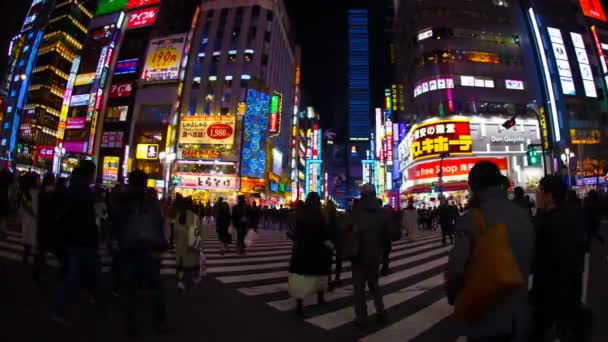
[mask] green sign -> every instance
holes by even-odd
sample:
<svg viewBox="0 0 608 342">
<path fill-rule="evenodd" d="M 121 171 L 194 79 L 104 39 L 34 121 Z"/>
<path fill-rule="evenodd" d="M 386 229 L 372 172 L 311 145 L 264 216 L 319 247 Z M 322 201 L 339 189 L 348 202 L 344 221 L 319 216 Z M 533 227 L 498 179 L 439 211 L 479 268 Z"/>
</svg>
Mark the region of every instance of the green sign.
<svg viewBox="0 0 608 342">
<path fill-rule="evenodd" d="M 279 95 L 273 95 L 271 99 L 271 107 L 270 112 L 271 114 L 275 114 L 279 112 L 279 103 L 280 99 Z"/>
<path fill-rule="evenodd" d="M 128 0 L 100 0 L 97 8 L 96 15 L 97 16 L 105 15 L 106 14 L 123 10 L 126 7 Z"/>
<path fill-rule="evenodd" d="M 286 191 L 286 185 L 282 183 L 279 183 L 279 192 L 282 193 Z"/>
<path fill-rule="evenodd" d="M 527 153 L 527 160 L 528 166 L 540 166 L 541 164 L 541 158 L 538 153 L 538 152 L 535 147 L 529 147 Z"/>
</svg>

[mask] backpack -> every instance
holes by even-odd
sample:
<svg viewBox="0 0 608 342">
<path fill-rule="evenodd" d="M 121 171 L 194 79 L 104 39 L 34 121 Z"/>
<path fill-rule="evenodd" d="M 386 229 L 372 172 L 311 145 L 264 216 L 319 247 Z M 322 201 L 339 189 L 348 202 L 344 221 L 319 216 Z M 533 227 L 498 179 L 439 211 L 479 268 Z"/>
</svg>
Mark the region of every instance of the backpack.
<svg viewBox="0 0 608 342">
<path fill-rule="evenodd" d="M 122 241 L 124 246 L 128 249 L 135 249 L 155 251 L 163 251 L 167 249 L 168 245 L 164 235 L 162 214 L 157 200 L 145 194 L 144 197 L 133 201 L 128 211 L 127 217 L 122 234 Z"/>
</svg>

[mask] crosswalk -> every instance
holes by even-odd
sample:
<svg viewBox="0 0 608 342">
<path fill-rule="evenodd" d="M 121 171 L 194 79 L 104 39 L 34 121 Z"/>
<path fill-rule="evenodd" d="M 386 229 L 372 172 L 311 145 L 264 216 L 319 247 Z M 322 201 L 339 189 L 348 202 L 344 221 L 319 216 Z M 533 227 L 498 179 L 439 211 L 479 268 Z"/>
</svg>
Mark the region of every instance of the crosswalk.
<svg viewBox="0 0 608 342">
<path fill-rule="evenodd" d="M 328 304 L 318 307 L 315 296 L 304 300 L 306 322 L 329 332 L 336 332 L 340 336 L 344 336 L 344 332 L 356 333 L 355 339 L 363 342 L 422 341 L 460 341 L 445 328 L 449 325 L 448 317 L 453 310 L 443 295 L 444 273 L 447 264 L 450 247 L 442 244 L 440 234 L 435 231 L 418 235 L 415 242 L 398 241 L 394 244 L 391 256 L 391 274 L 380 278 L 380 284 L 383 290 L 385 306 L 389 317 L 389 324 L 361 333 L 351 327 L 355 317 L 351 298 L 353 293 L 352 276 L 349 262 L 343 263 L 342 284 L 324 296 Z M 296 305 L 295 299 L 289 297 L 287 284 L 289 263 L 292 243 L 286 238 L 285 233 L 261 231 L 257 242 L 250 248 L 244 257 L 229 253 L 223 256 L 219 254 L 220 243 L 211 235 L 206 244 L 206 252 L 209 275 L 246 296 L 254 297 L 277 311 L 292 315 Z M 368 300 L 369 315 L 375 314 L 373 301 Z"/>
<path fill-rule="evenodd" d="M 306 323 L 340 336 L 349 336 L 349 340 L 357 340 L 363 342 L 393 342 L 414 341 L 453 342 L 458 340 L 450 333 L 448 317 L 452 310 L 444 296 L 443 290 L 444 280 L 443 276 L 448 260 L 449 246 L 442 245 L 440 234 L 436 232 L 426 232 L 420 234 L 414 242 L 399 241 L 394 243 L 391 255 L 391 271 L 389 275 L 379 278 L 389 319 L 388 325 L 374 326 L 364 332 L 355 329 L 351 323 L 355 318 L 352 302 L 353 286 L 349 261 L 343 263 L 342 283 L 325 295 L 326 305 L 318 306 L 315 298 L 304 299 Z M 246 256 L 237 256 L 233 249 L 224 255 L 220 254 L 221 246 L 213 229 L 209 229 L 205 250 L 208 275 L 245 296 L 251 297 L 277 311 L 286 315 L 294 315 L 296 303 L 288 294 L 287 278 L 292 245 L 284 232 L 272 231 L 260 231 L 259 237 L 254 246 L 248 248 Z M 21 261 L 23 252 L 20 233 L 10 232 L 7 240 L 0 241 L 0 258 Z M 162 256 L 162 274 L 175 275 L 175 253 L 172 249 Z M 102 268 L 107 272 L 111 263 L 111 257 L 105 248 L 100 248 Z M 373 302 L 368 300 L 369 315 L 375 314 Z M 51 256 L 49 264 L 58 264 Z"/>
</svg>

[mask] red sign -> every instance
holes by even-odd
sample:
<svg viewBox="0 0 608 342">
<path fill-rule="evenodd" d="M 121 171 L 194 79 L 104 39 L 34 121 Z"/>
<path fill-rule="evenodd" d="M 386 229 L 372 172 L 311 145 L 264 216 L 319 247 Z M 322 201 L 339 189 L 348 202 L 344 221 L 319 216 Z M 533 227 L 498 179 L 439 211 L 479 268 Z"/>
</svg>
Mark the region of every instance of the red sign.
<svg viewBox="0 0 608 342">
<path fill-rule="evenodd" d="M 411 145 L 411 152 L 412 160 L 435 157 L 447 152 L 451 155 L 461 155 L 472 154 L 472 146 L 473 142 L 470 133 L 470 123 L 467 119 L 459 120 L 450 119 L 446 120 L 441 120 L 417 125 L 412 132 Z"/>
<path fill-rule="evenodd" d="M 135 28 L 152 25 L 156 22 L 159 10 L 159 7 L 154 7 L 150 8 L 147 8 L 134 11 L 129 14 L 127 29 Z"/>
<path fill-rule="evenodd" d="M 608 22 L 603 8 L 599 0 L 579 0 L 579 3 L 585 16 L 590 17 L 604 22 Z"/>
<path fill-rule="evenodd" d="M 110 92 L 110 98 L 114 98 L 127 97 L 131 96 L 132 92 L 132 82 L 121 82 L 123 83 L 118 83 L 112 84 Z"/>
<path fill-rule="evenodd" d="M 127 9 L 133 9 L 146 6 L 155 4 L 160 3 L 161 0 L 129 0 L 128 4 L 127 5 Z"/>
<path fill-rule="evenodd" d="M 47 159 L 52 159 L 54 156 L 54 146 L 37 146 L 36 149 L 36 154 L 38 158 Z"/>
<path fill-rule="evenodd" d="M 86 123 L 86 118 L 84 117 L 74 117 L 72 118 L 68 118 L 67 123 L 66 129 L 82 129 L 85 127 Z"/>
<path fill-rule="evenodd" d="M 443 177 L 458 176 L 464 176 L 468 175 L 473 166 L 477 163 L 483 161 L 488 161 L 496 164 L 501 171 L 507 170 L 508 168 L 507 158 L 461 158 L 457 159 L 445 159 L 443 162 Z M 441 160 L 434 160 L 417 164 L 407 169 L 407 180 L 437 179 L 439 175 Z"/>
<path fill-rule="evenodd" d="M 221 152 L 217 151 L 194 150 L 188 149 L 184 149 L 182 152 L 182 159 L 190 159 L 199 160 L 220 159 L 221 157 Z"/>
<path fill-rule="evenodd" d="M 207 136 L 210 138 L 220 140 L 226 139 L 232 136 L 233 134 L 233 129 L 230 125 L 222 123 L 213 123 L 208 127 L 207 132 Z"/>
</svg>

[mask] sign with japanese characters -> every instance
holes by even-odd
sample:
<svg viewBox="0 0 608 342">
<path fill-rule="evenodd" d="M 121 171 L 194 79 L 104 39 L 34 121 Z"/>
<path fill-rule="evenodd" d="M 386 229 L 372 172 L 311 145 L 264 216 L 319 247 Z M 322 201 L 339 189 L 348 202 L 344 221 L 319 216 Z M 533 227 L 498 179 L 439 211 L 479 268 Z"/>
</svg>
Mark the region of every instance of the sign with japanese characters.
<svg viewBox="0 0 608 342">
<path fill-rule="evenodd" d="M 182 152 L 182 159 L 191 160 L 211 160 L 220 159 L 222 155 L 220 151 L 197 150 L 189 149 L 183 149 Z"/>
<path fill-rule="evenodd" d="M 133 9 L 137 8 L 151 5 L 156 4 L 161 2 L 161 0 L 129 0 L 127 5 L 127 9 Z"/>
<path fill-rule="evenodd" d="M 218 145 L 231 145 L 234 143 L 236 119 L 236 116 L 219 116 L 189 116 L 183 117 L 181 121 L 180 144 L 195 144 Z"/>
<path fill-rule="evenodd" d="M 52 146 L 36 146 L 36 153 L 38 157 L 38 158 L 45 159 L 52 159 L 55 155 L 54 148 L 56 147 Z"/>
<path fill-rule="evenodd" d="M 477 163 L 483 161 L 488 161 L 494 163 L 502 171 L 506 171 L 508 168 L 507 158 L 458 158 L 454 159 L 444 159 L 442 164 L 440 160 L 419 163 L 407 169 L 407 180 L 415 180 L 432 179 L 436 180 L 439 176 L 439 171 L 443 168 L 443 177 L 458 176 L 464 176 L 468 175 L 473 166 Z"/>
<path fill-rule="evenodd" d="M 116 98 L 127 97 L 131 96 L 132 92 L 132 82 L 119 82 L 121 83 L 116 83 L 112 84 L 110 91 L 110 98 Z"/>
<path fill-rule="evenodd" d="M 173 178 L 177 188 L 187 188 L 203 190 L 232 190 L 239 191 L 239 177 L 235 175 L 207 174 L 197 173 L 178 172 L 173 174 Z"/>
<path fill-rule="evenodd" d="M 447 152 L 451 155 L 468 155 L 472 154 L 472 146 L 473 142 L 470 132 L 470 122 L 466 119 L 451 119 L 449 120 L 443 120 L 420 124 L 412 130 L 411 138 L 410 153 L 412 160 L 417 160 L 431 157 L 435 157 Z"/>
<path fill-rule="evenodd" d="M 159 10 L 159 7 L 153 7 L 149 8 L 140 9 L 132 12 L 128 15 L 128 21 L 127 28 L 129 29 L 142 27 L 152 25 L 156 22 Z"/>
<path fill-rule="evenodd" d="M 159 145 L 157 144 L 138 144 L 136 148 L 136 159 L 141 160 L 154 160 L 158 159 L 159 155 Z"/>
<path fill-rule="evenodd" d="M 178 80 L 186 38 L 186 34 L 178 34 L 170 36 L 151 40 L 148 49 L 144 67 L 142 73 L 141 79 L 145 81 L 163 81 Z"/>
</svg>

